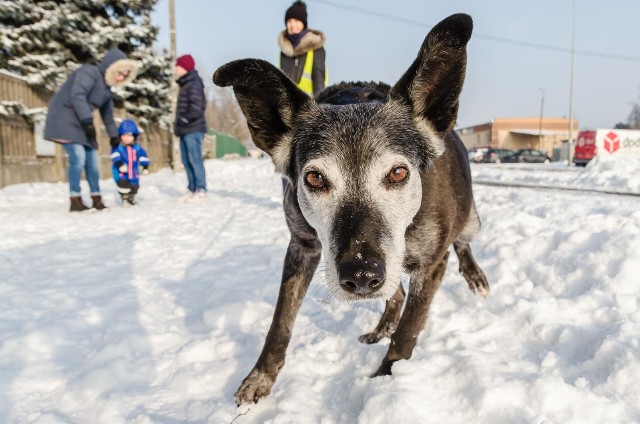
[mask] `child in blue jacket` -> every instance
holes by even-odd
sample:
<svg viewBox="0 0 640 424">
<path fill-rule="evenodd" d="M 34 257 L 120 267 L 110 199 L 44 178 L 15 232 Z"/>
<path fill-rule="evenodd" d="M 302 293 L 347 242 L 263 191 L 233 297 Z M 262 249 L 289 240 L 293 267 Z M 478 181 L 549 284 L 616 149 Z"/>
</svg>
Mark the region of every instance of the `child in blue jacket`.
<svg viewBox="0 0 640 424">
<path fill-rule="evenodd" d="M 118 128 L 118 132 L 120 143 L 112 148 L 111 156 L 113 164 L 112 168 L 113 176 L 118 188 L 123 205 L 125 201 L 131 205 L 135 205 L 135 196 L 139 187 L 139 175 L 140 177 L 139 165 L 143 168 L 142 174 L 147 174 L 150 162 L 146 152 L 137 142 L 139 131 L 134 121 L 129 119 L 125 119 Z"/>
</svg>

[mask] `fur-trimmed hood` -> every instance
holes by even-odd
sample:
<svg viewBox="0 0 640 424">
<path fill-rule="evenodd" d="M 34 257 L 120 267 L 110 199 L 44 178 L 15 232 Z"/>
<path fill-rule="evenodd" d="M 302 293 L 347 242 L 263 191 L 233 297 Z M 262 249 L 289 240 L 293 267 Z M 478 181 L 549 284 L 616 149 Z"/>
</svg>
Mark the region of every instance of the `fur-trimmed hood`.
<svg viewBox="0 0 640 424">
<path fill-rule="evenodd" d="M 98 66 L 101 72 L 104 76 L 105 82 L 108 86 L 114 87 L 124 85 L 132 81 L 136 76 L 138 69 L 138 63 L 135 61 L 127 59 L 126 55 L 121 50 L 114 48 L 107 52 Z M 117 73 L 122 71 L 129 71 L 129 76 L 120 82 L 116 82 Z"/>
<path fill-rule="evenodd" d="M 294 48 L 290 40 L 288 39 L 286 30 L 281 32 L 278 37 L 278 44 L 283 54 L 288 57 L 295 57 L 306 53 L 309 51 L 318 49 L 324 46 L 325 41 L 325 37 L 324 33 L 318 30 L 309 29 L 309 31 L 305 34 L 296 48 Z"/>
<path fill-rule="evenodd" d="M 82 124 L 93 120 L 92 111 L 99 109 L 109 137 L 117 137 L 118 133 L 113 116 L 113 101 L 111 87 L 128 83 L 136 76 L 138 67 L 137 62 L 127 59 L 125 53 L 118 49 L 110 49 L 97 65 L 91 64 L 82 65 L 71 74 L 49 102 L 48 112 L 44 132 L 45 139 L 62 142 L 72 142 L 81 144 L 88 147 L 97 148 L 95 141 L 88 138 L 83 129 Z M 116 78 L 119 71 L 129 71 L 129 75 L 124 81 L 117 83 Z"/>
</svg>

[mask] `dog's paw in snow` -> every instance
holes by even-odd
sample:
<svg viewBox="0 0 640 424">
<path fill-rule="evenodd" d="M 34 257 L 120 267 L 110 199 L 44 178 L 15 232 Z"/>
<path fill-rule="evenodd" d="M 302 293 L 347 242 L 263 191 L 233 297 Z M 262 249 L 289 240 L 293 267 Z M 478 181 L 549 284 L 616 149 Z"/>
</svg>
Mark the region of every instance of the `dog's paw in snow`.
<svg viewBox="0 0 640 424">
<path fill-rule="evenodd" d="M 271 389 L 274 383 L 275 377 L 254 368 L 244 380 L 236 392 L 235 395 L 236 404 L 239 406 L 246 403 L 257 403 L 259 399 L 270 394 Z"/>
</svg>

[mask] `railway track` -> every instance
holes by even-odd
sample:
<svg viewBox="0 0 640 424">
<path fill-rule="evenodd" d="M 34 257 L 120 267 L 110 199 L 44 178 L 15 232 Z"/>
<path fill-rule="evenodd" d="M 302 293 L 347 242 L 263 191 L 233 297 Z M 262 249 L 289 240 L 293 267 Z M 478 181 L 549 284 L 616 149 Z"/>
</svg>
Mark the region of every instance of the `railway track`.
<svg viewBox="0 0 640 424">
<path fill-rule="evenodd" d="M 605 190 L 571 187 L 554 185 L 534 184 L 530 184 L 514 182 L 500 182 L 482 179 L 473 179 L 473 184 L 478 185 L 495 186 L 500 187 L 521 188 L 545 190 L 567 191 L 585 193 L 592 193 L 612 195 L 631 197 L 640 197 L 640 193 L 610 190 Z"/>
</svg>

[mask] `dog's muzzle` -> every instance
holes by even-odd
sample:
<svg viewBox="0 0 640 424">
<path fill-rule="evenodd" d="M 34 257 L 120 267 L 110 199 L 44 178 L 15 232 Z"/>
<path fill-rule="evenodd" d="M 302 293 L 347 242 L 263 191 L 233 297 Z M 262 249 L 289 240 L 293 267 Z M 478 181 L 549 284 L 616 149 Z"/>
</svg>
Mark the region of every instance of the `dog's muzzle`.
<svg viewBox="0 0 640 424">
<path fill-rule="evenodd" d="M 362 296 L 367 296 L 372 294 L 379 290 L 384 284 L 386 274 L 384 263 L 381 259 L 368 259 L 364 260 L 350 261 L 339 264 L 338 269 L 339 282 L 342 289 L 351 294 Z"/>
</svg>

